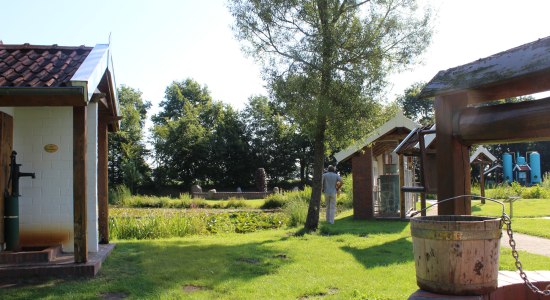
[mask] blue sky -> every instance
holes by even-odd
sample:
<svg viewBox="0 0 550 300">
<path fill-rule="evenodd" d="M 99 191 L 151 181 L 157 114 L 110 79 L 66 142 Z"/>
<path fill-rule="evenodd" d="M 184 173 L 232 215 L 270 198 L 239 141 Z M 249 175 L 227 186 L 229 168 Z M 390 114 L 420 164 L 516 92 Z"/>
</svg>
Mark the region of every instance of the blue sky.
<svg viewBox="0 0 550 300">
<path fill-rule="evenodd" d="M 99 0 L 95 1 L 29 0 L 24 1 L 0 0 L 0 39 L 6 44 L 19 44 L 27 42 L 33 44 L 76 46 L 84 44 L 90 46 L 100 43 L 108 43 L 110 33 L 117 85 L 123 84 L 142 90 L 145 99 L 156 105 L 162 100 L 166 86 L 173 81 L 191 77 L 209 88 L 214 98 L 230 104 L 239 109 L 243 108 L 250 95 L 266 93 L 261 78 L 259 66 L 241 53 L 239 43 L 234 39 L 230 27 L 232 20 L 223 0 L 161 0 L 151 1 Z M 550 0 L 524 0 L 520 1 L 504 0 L 423 0 L 432 5 L 438 13 L 432 45 L 423 57 L 423 64 L 418 65 L 403 73 L 391 77 L 392 84 L 388 90 L 385 99 L 392 100 L 414 81 L 429 81 L 438 71 L 466 63 L 550 35 L 550 24 L 547 20 L 547 15 L 550 10 Z"/>
</svg>

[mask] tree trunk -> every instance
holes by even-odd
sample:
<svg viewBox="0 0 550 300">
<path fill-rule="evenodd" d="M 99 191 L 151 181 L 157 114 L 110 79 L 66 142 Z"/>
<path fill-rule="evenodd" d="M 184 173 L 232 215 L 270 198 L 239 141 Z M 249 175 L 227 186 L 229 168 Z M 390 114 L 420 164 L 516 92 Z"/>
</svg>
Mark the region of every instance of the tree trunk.
<svg viewBox="0 0 550 300">
<path fill-rule="evenodd" d="M 317 2 L 319 12 L 320 28 L 322 36 L 322 63 L 320 89 L 318 97 L 319 100 L 317 110 L 315 138 L 314 139 L 314 150 L 313 173 L 312 193 L 309 205 L 307 219 L 304 227 L 306 231 L 315 231 L 318 227 L 320 206 L 322 190 L 322 177 L 324 165 L 325 137 L 327 122 L 327 117 L 331 107 L 330 92 L 330 87 L 332 79 L 331 73 L 332 71 L 331 65 L 334 43 L 332 37 L 332 31 L 329 22 L 328 2 L 325 0 L 321 0 Z"/>
<path fill-rule="evenodd" d="M 314 231 L 318 228 L 320 207 L 322 191 L 322 177 L 324 166 L 324 145 L 326 124 L 326 120 L 325 116 L 319 116 L 318 121 L 318 129 L 315 137 L 314 148 L 313 176 L 312 193 L 310 200 L 306 222 L 304 228 L 308 231 Z"/>
<path fill-rule="evenodd" d="M 305 165 L 305 161 L 304 159 L 300 159 L 300 182 L 304 185 L 306 184 L 305 171 L 306 166 Z"/>
</svg>

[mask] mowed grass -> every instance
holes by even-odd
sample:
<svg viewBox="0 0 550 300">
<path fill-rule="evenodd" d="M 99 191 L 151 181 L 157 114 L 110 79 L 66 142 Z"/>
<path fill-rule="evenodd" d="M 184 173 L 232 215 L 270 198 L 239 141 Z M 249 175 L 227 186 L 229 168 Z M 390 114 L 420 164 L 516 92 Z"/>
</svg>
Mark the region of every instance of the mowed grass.
<svg viewBox="0 0 550 300">
<path fill-rule="evenodd" d="M 550 239 L 550 219 L 546 219 L 542 217 L 550 217 L 550 199 L 519 199 L 513 202 L 512 221 L 512 228 L 514 232 L 522 233 Z M 502 206 L 496 203 L 488 201 L 484 204 L 481 204 L 479 200 L 472 200 L 472 214 L 474 215 L 498 217 L 502 215 Z M 505 203 L 505 212 L 510 216 L 510 203 Z"/>
<path fill-rule="evenodd" d="M 532 218 L 550 216 L 550 199 L 518 199 L 512 203 L 513 209 L 513 218 Z M 485 204 L 481 204 L 481 201 L 477 200 L 472 200 L 472 214 L 474 215 L 493 216 L 498 217 L 502 215 L 502 205 L 487 200 Z M 506 202 L 505 205 L 505 211 L 508 215 L 510 212 L 510 203 Z"/>
<path fill-rule="evenodd" d="M 104 264 L 98 276 L 89 280 L 57 280 L 0 290 L 1 299 L 99 299 L 111 296 L 122 296 L 134 299 L 405 299 L 416 290 L 415 273 L 409 223 L 401 221 L 354 221 L 347 211 L 339 217 L 334 225 L 323 224 L 319 234 L 296 235 L 297 229 L 282 229 L 261 231 L 248 234 L 227 234 L 153 240 L 116 241 L 117 247 Z M 546 257 L 520 252 L 521 261 L 527 270 L 547 269 L 550 264 L 550 257 Z M 514 270 L 513 260 L 508 249 L 501 248 L 501 269 Z"/>
</svg>

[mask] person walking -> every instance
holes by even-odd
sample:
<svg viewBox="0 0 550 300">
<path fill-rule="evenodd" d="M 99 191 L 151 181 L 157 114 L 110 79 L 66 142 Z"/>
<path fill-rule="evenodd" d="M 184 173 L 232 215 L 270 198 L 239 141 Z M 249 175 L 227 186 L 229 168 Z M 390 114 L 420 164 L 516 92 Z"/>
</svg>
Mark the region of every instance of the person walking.
<svg viewBox="0 0 550 300">
<path fill-rule="evenodd" d="M 329 164 L 327 173 L 323 174 L 322 179 L 322 188 L 325 195 L 326 209 L 326 221 L 331 224 L 334 224 L 334 219 L 336 211 L 336 199 L 337 193 L 339 189 L 343 184 L 342 178 L 337 174 L 334 166 L 330 165 Z"/>
</svg>

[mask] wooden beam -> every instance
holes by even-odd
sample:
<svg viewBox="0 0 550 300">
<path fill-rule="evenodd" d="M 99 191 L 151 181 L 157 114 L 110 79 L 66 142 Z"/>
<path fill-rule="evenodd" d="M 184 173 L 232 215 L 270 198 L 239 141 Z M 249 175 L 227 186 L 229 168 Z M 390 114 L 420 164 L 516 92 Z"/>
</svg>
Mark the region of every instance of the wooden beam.
<svg viewBox="0 0 550 300">
<path fill-rule="evenodd" d="M 355 154 L 352 158 L 353 195 L 353 199 L 354 219 L 370 219 L 374 218 L 373 186 L 372 169 L 372 147 L 365 147 L 363 154 L 361 151 Z"/>
<path fill-rule="evenodd" d="M 98 224 L 99 230 L 99 244 L 109 244 L 109 218 L 108 195 L 108 122 L 103 118 L 99 116 L 98 125 L 98 210 L 99 220 Z"/>
<path fill-rule="evenodd" d="M 91 100 L 93 102 L 97 102 L 101 107 L 102 109 L 109 110 L 109 105 L 106 98 L 106 94 L 102 93 L 94 93 Z"/>
<path fill-rule="evenodd" d="M 405 219 L 406 215 L 405 208 L 405 192 L 401 189 L 404 185 L 405 170 L 404 167 L 404 159 L 405 159 L 403 154 L 399 154 L 399 179 L 400 191 L 399 195 L 400 203 L 400 217 L 401 219 Z"/>
<path fill-rule="evenodd" d="M 543 71 L 532 73 L 519 77 L 507 79 L 501 81 L 495 84 L 471 89 L 467 90 L 469 103 L 478 103 L 515 97 L 542 92 L 550 90 L 550 70 L 543 70 Z"/>
<path fill-rule="evenodd" d="M 540 100 L 528 101 L 475 108 L 465 108 L 460 111 L 453 126 L 453 134 L 459 137 L 463 143 L 469 145 L 476 144 L 505 143 L 529 141 L 546 141 L 550 140 L 550 119 L 547 114 L 550 110 L 550 98 Z"/>
<path fill-rule="evenodd" d="M 85 106 L 86 104 L 83 100 L 82 95 L 77 95 L 69 94 L 65 95 L 61 94 L 43 94 L 35 95 L 31 94 L 25 95 L 12 95 L 0 94 L 0 106 L 23 107 L 43 106 L 47 107 L 54 106 Z"/>
<path fill-rule="evenodd" d="M 468 147 L 461 143 L 460 139 L 453 135 L 452 126 L 453 114 L 464 108 L 468 100 L 466 94 L 457 94 L 450 96 L 438 96 L 435 98 L 436 126 L 437 172 L 438 176 L 437 181 L 437 189 L 438 201 L 457 196 L 464 195 L 469 195 L 471 190 L 469 154 Z M 471 198 L 465 197 L 442 203 L 438 206 L 438 215 L 471 215 Z"/>
<path fill-rule="evenodd" d="M 73 186 L 74 202 L 73 206 L 74 238 L 74 247 L 75 263 L 85 263 L 88 259 L 87 234 L 87 183 L 86 166 L 87 132 L 86 128 L 87 118 L 87 107 L 73 107 Z"/>
</svg>

